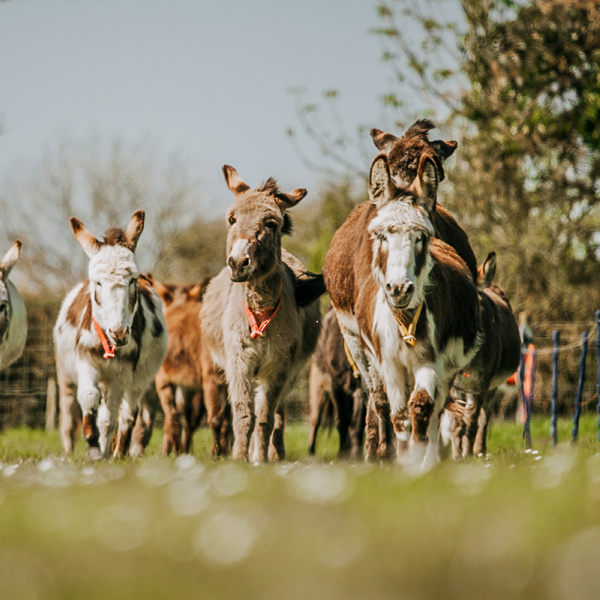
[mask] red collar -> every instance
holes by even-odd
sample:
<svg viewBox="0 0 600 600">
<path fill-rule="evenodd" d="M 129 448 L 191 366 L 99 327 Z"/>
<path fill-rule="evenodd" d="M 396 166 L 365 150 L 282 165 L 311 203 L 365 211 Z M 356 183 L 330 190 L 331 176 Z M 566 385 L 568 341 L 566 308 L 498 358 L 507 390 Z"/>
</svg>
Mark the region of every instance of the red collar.
<svg viewBox="0 0 600 600">
<path fill-rule="evenodd" d="M 243 303 L 245 312 L 251 331 L 251 338 L 254 339 L 262 336 L 270 322 L 273 320 L 282 302 L 284 279 L 282 273 L 282 288 L 279 300 L 271 315 L 266 319 L 259 323 L 255 315 L 248 307 L 245 301 Z"/>
<path fill-rule="evenodd" d="M 99 337 L 101 341 L 104 352 L 104 359 L 114 358 L 115 356 L 116 345 L 110 345 L 106 336 L 106 335 L 95 319 L 93 317 L 93 322 L 95 330 Z"/>
</svg>

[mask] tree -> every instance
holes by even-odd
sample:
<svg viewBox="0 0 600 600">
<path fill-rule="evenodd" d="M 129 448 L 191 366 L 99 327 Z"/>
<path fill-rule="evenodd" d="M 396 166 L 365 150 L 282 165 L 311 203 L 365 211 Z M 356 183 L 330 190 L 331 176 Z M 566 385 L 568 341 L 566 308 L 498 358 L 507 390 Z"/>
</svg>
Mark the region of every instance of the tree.
<svg viewBox="0 0 600 600">
<path fill-rule="evenodd" d="M 169 266 L 165 263 L 166 251 L 175 233 L 181 230 L 184 223 L 190 222 L 202 203 L 200 183 L 191 176 L 182 160 L 175 155 L 164 160 L 153 146 L 145 141 L 129 146 L 117 139 L 107 143 L 96 136 L 79 140 L 65 139 L 46 149 L 39 161 L 18 164 L 6 176 L 0 194 L 0 207 L 4 216 L 0 224 L 3 240 L 22 239 L 23 252 L 14 276 L 19 277 L 26 292 L 62 292 L 86 275 L 87 260 L 71 233 L 68 218 L 76 215 L 98 237 L 110 226 L 125 227 L 134 211 L 142 207 L 146 212 L 145 230 L 137 252 L 140 268 L 148 270 L 157 268 L 167 274 Z"/>
<path fill-rule="evenodd" d="M 383 56 L 395 78 L 394 88 L 381 96 L 387 109 L 393 134 L 403 130 L 417 117 L 429 116 L 460 141 L 455 160 L 446 170 L 447 180 L 440 188 L 440 201 L 453 212 L 468 234 L 477 256 L 481 258 L 492 248 L 499 253 L 498 282 L 507 288 L 517 310 L 529 305 L 548 319 L 588 315 L 600 303 L 600 292 L 596 283 L 600 274 L 600 210 L 596 193 L 600 188 L 600 10 L 596 3 L 579 0 L 550 1 L 474 0 L 389 0 L 376 5 L 382 25 L 374 31 L 384 45 Z M 345 156 L 343 144 L 350 148 L 349 138 L 340 136 L 336 145 L 320 143 L 335 138 L 316 123 L 317 107 L 307 105 L 299 121 L 310 136 L 318 132 L 317 149 L 344 171 L 351 173 L 335 156 Z"/>
</svg>

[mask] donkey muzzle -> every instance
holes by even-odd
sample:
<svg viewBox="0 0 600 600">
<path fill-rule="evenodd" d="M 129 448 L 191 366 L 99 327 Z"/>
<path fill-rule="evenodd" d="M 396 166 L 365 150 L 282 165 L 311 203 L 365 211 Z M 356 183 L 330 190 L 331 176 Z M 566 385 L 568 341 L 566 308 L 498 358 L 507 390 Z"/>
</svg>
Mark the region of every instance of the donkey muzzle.
<svg viewBox="0 0 600 600">
<path fill-rule="evenodd" d="M 252 274 L 254 269 L 249 256 L 247 255 L 236 259 L 232 256 L 228 257 L 227 264 L 230 273 L 230 277 L 233 282 L 243 282 L 248 280 Z"/>
<path fill-rule="evenodd" d="M 128 343 L 131 330 L 129 326 L 121 326 L 119 327 L 107 329 L 107 333 L 113 343 L 117 346 L 123 346 Z"/>
<path fill-rule="evenodd" d="M 389 301 L 392 306 L 399 309 L 406 308 L 409 304 L 412 298 L 415 288 L 414 283 L 407 279 L 401 281 L 397 280 L 386 283 L 385 290 Z"/>
</svg>

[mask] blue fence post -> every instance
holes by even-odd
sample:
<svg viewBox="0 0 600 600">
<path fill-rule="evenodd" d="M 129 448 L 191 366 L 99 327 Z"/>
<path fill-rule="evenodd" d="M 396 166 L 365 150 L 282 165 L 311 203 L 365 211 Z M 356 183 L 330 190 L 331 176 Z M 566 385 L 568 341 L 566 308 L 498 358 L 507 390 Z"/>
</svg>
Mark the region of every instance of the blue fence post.
<svg viewBox="0 0 600 600">
<path fill-rule="evenodd" d="M 595 311 L 595 320 L 597 328 L 596 345 L 598 368 L 596 391 L 598 397 L 598 402 L 596 408 L 597 413 L 599 414 L 598 423 L 599 430 L 598 437 L 600 441 L 600 310 Z"/>
<path fill-rule="evenodd" d="M 554 330 L 552 335 L 553 343 L 553 359 L 552 357 L 553 365 L 552 385 L 551 396 L 551 428 L 553 445 L 556 445 L 558 441 L 557 429 L 558 403 L 557 397 L 558 377 L 558 362 L 559 354 L 560 334 L 558 330 Z"/>
<path fill-rule="evenodd" d="M 575 410 L 573 419 L 572 440 L 574 444 L 577 441 L 582 400 L 583 388 L 585 377 L 585 370 L 587 353 L 588 341 L 587 332 L 583 332 L 581 337 L 582 351 L 580 362 L 579 379 L 575 403 Z"/>
<path fill-rule="evenodd" d="M 522 390 L 523 404 L 525 412 L 525 420 L 523 433 L 526 449 L 531 449 L 531 416 L 534 393 L 536 364 L 537 360 L 536 353 L 536 349 L 534 345 L 530 344 L 527 349 L 522 371 L 523 375 L 522 384 Z"/>
</svg>

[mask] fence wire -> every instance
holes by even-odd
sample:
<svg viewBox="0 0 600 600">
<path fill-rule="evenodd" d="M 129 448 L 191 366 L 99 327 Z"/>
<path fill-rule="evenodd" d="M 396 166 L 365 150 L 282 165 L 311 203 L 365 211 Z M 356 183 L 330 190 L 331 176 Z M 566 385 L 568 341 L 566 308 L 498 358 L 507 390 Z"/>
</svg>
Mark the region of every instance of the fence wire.
<svg viewBox="0 0 600 600">
<path fill-rule="evenodd" d="M 30 320 L 27 344 L 23 357 L 13 365 L 0 372 L 0 429 L 19 426 L 43 428 L 45 424 L 48 393 L 54 394 L 55 387 L 50 380 L 55 380 L 54 348 L 52 337 L 53 317 L 35 314 Z M 589 323 L 533 323 L 537 352 L 537 368 L 533 401 L 533 414 L 550 414 L 552 377 L 552 331 L 559 330 L 561 342 L 559 361 L 558 394 L 558 409 L 560 414 L 568 416 L 572 413 L 578 382 L 582 332 L 588 332 L 589 345 L 586 366 L 587 375 L 583 390 L 582 406 L 584 410 L 595 410 L 596 391 L 598 372 L 598 359 L 594 336 L 597 330 L 591 319 Z M 308 413 L 308 366 L 305 366 L 286 402 L 286 414 L 290 420 L 305 419 Z M 518 395 L 515 387 L 501 386 L 489 406 L 489 412 L 502 418 L 514 416 L 517 412 Z"/>
</svg>

